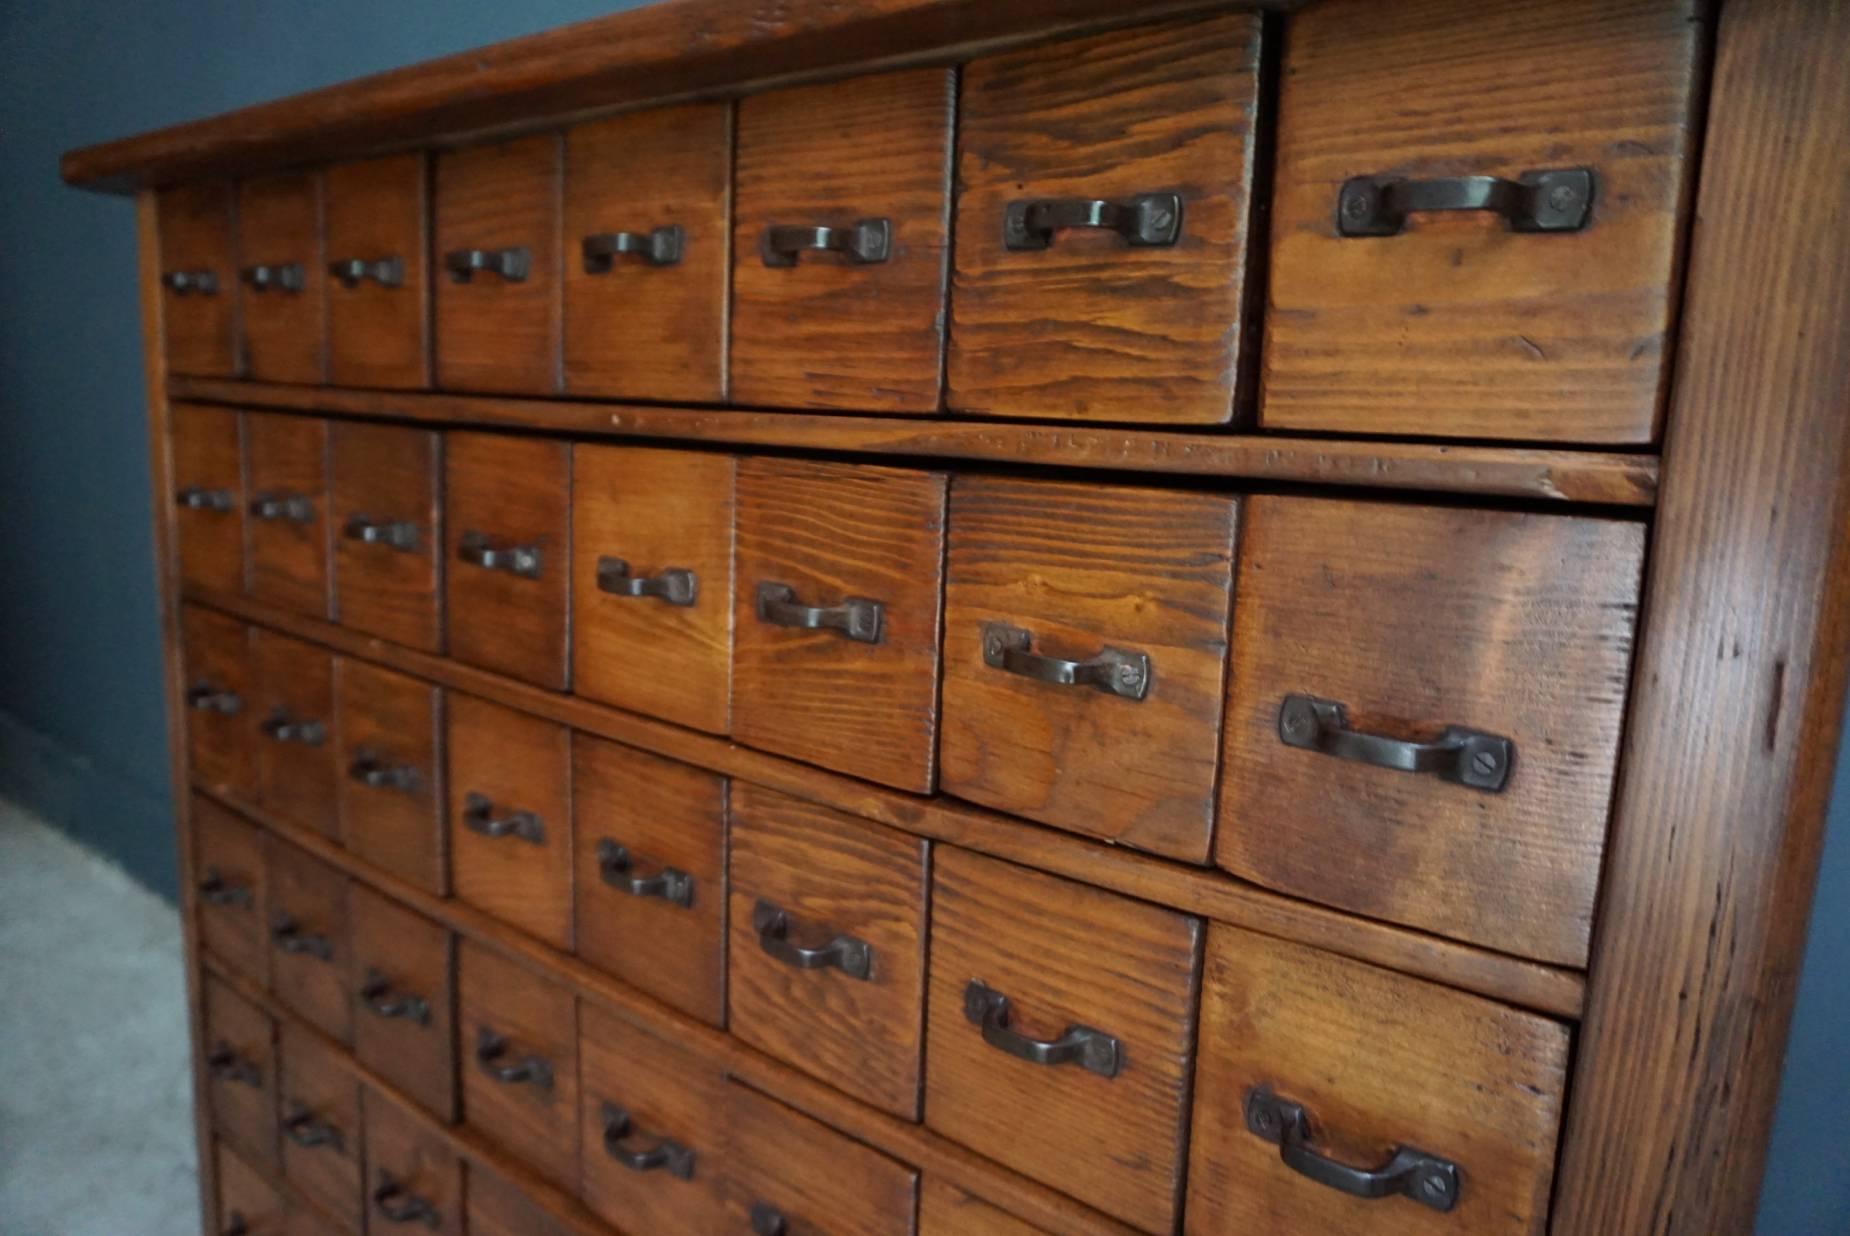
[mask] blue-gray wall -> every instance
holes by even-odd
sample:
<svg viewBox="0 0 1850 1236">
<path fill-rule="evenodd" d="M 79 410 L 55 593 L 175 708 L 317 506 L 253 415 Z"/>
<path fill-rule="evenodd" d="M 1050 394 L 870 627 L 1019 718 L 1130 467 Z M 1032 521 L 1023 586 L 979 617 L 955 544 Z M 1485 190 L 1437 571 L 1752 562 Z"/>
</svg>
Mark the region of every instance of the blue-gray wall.
<svg viewBox="0 0 1850 1236">
<path fill-rule="evenodd" d="M 131 204 L 62 189 L 55 171 L 62 150 L 208 114 L 634 5 L 632 0 L 123 0 L 0 1 L 0 241 L 8 249 L 0 268 L 0 794 L 26 804 L 120 861 L 143 882 L 171 896 L 175 882 L 160 685 Z M 1842 762 L 1760 1225 L 1765 1236 L 1850 1233 L 1850 776 Z"/>
</svg>

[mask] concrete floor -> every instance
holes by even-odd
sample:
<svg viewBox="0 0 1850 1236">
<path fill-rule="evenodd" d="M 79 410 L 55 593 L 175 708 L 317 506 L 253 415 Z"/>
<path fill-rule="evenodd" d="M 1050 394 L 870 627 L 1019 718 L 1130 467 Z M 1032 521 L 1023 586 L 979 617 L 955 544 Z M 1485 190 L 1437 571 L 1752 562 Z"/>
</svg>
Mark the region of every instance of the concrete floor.
<svg viewBox="0 0 1850 1236">
<path fill-rule="evenodd" d="M 0 1236 L 195 1236 L 200 1230 L 180 932 L 177 912 L 117 869 L 6 802 L 0 802 Z"/>
</svg>

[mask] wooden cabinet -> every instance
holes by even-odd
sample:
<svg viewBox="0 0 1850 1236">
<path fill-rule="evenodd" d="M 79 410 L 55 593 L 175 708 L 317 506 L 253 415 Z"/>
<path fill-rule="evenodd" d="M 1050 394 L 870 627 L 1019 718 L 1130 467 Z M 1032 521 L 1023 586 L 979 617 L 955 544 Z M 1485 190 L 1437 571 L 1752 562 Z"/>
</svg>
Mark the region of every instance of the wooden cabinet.
<svg viewBox="0 0 1850 1236">
<path fill-rule="evenodd" d="M 454 1017 L 454 941 L 449 931 L 373 889 L 356 883 L 350 894 L 354 992 L 355 996 L 354 1047 L 356 1060 L 392 1083 L 442 1121 L 453 1120 L 457 1111 Z"/>
<path fill-rule="evenodd" d="M 339 744 L 335 757 L 341 834 L 348 851 L 393 877 L 440 896 L 449 888 L 441 694 L 435 687 L 402 674 L 345 657 L 336 664 L 335 689 Z"/>
<path fill-rule="evenodd" d="M 236 594 L 244 589 L 245 489 L 243 467 L 242 419 L 236 411 L 196 405 L 176 405 L 170 413 L 170 440 L 175 532 L 179 575 L 187 585 Z"/>
<path fill-rule="evenodd" d="M 513 1153 L 564 1189 L 576 1187 L 578 1154 L 578 1040 L 575 1003 L 570 990 L 534 974 L 515 962 L 467 941 L 460 947 L 458 1017 L 462 1071 L 463 1120 L 470 1128 Z"/>
<path fill-rule="evenodd" d="M 322 177 L 317 174 L 292 174 L 242 182 L 236 196 L 241 318 L 246 376 L 258 381 L 318 383 L 325 379 L 326 273 L 322 242 Z"/>
<path fill-rule="evenodd" d="M 417 389 L 430 384 L 429 166 L 425 153 L 415 152 L 335 165 L 325 172 L 325 241 L 327 272 L 329 380 L 336 385 L 368 388 Z"/>
<path fill-rule="evenodd" d="M 200 183 L 169 188 L 158 195 L 159 239 L 158 257 L 166 367 L 174 373 L 210 377 L 233 377 L 241 372 L 237 333 L 238 289 L 233 222 L 233 190 L 224 183 Z"/>
<path fill-rule="evenodd" d="M 442 478 L 441 436 L 432 431 L 339 421 L 331 431 L 331 524 L 334 531 L 334 608 L 341 624 L 425 652 L 439 651 L 443 643 L 441 600 L 444 542 L 439 486 Z"/>
<path fill-rule="evenodd" d="M 268 414 L 247 414 L 244 419 L 246 432 L 249 554 L 248 589 L 254 599 L 318 618 L 329 614 L 329 565 L 327 423 L 317 418 Z"/>
</svg>

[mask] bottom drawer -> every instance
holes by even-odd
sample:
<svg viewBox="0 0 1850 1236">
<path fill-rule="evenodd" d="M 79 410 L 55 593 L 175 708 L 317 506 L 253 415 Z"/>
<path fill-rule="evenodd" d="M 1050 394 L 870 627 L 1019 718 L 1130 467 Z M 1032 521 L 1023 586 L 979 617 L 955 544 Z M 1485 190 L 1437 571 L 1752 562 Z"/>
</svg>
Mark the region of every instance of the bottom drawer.
<svg viewBox="0 0 1850 1236">
<path fill-rule="evenodd" d="M 375 1091 L 368 1090 L 363 1097 L 365 1180 L 370 1231 L 401 1231 L 451 1236 L 464 1236 L 462 1165 L 446 1144 L 423 1130 L 411 1115 Z"/>
<path fill-rule="evenodd" d="M 286 1236 L 287 1207 L 281 1195 L 257 1170 L 222 1143 L 214 1151 L 217 1185 L 217 1221 L 213 1231 L 220 1233 L 239 1233 L 243 1236 Z"/>
<path fill-rule="evenodd" d="M 910 1168 L 758 1093 L 733 1085 L 726 1096 L 727 1136 L 724 1159 L 728 1176 L 728 1221 L 722 1232 L 786 1233 L 796 1236 L 827 1232 L 828 1236 L 912 1236 L 918 1173 Z"/>
</svg>

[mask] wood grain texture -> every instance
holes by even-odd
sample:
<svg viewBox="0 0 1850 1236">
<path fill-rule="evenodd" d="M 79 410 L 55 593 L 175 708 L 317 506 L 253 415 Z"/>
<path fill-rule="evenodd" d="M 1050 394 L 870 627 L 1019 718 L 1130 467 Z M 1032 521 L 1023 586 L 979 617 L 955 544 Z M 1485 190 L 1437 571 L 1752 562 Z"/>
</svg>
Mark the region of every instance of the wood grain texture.
<svg viewBox="0 0 1850 1236">
<path fill-rule="evenodd" d="M 337 798 L 339 743 L 336 727 L 332 656 L 324 649 L 271 631 L 252 630 L 251 648 L 257 686 L 247 722 L 254 728 L 260 799 L 273 813 L 333 838 L 341 835 Z M 298 733 L 295 727 L 320 726 L 318 738 Z"/>
<path fill-rule="evenodd" d="M 1222 423 L 1234 418 L 1247 351 L 1247 261 L 1259 100 L 1260 18 L 1245 12 L 1055 43 L 972 62 L 962 74 L 951 339 L 947 362 L 947 403 L 952 409 L 989 415 L 1131 422 Z M 1171 192 L 1181 197 L 1181 238 L 1172 246 L 1132 247 L 1112 232 L 1063 229 L 1042 250 L 1010 251 L 1004 244 L 1003 218 L 1009 202 L 1046 199 L 1126 201 L 1137 194 Z"/>
<path fill-rule="evenodd" d="M 465 940 L 459 950 L 458 1034 L 464 1122 L 563 1188 L 576 1188 L 578 1169 L 578 1041 L 575 998 L 570 990 Z M 531 1080 L 509 1081 L 491 1076 L 488 1069 L 528 1061 L 542 1061 L 551 1071 L 550 1085 Z M 485 1064 L 479 1056 L 483 1031 L 505 1039 L 504 1051 Z"/>
<path fill-rule="evenodd" d="M 345 1057 L 307 1030 L 291 1025 L 280 1027 L 279 1117 L 283 1124 L 281 1150 L 283 1178 L 315 1206 L 340 1219 L 351 1232 L 364 1230 L 361 1088 Z M 290 1120 L 303 1117 L 317 1129 L 331 1132 L 335 1140 L 307 1147 L 290 1136 Z M 306 1137 L 311 1127 L 303 1126 L 298 1135 Z"/>
<path fill-rule="evenodd" d="M 183 607 L 179 620 L 184 693 L 207 697 L 183 704 L 190 777 L 194 782 L 247 801 L 260 798 L 256 745 L 258 683 L 252 656 L 250 633 L 242 623 L 196 606 Z M 223 707 L 202 706 L 217 698 Z"/>
<path fill-rule="evenodd" d="M 752 96 L 739 103 L 732 255 L 731 392 L 735 403 L 875 412 L 934 412 L 941 405 L 955 71 L 921 69 Z M 854 263 L 839 255 L 804 253 L 792 266 L 767 266 L 761 246 L 767 229 L 774 226 L 847 228 L 864 219 L 887 219 L 890 231 L 889 256 L 882 262 Z"/>
<path fill-rule="evenodd" d="M 481 1164 L 471 1163 L 466 1174 L 466 1206 L 470 1236 L 565 1236 L 567 1229 L 499 1173 Z"/>
<path fill-rule="evenodd" d="M 348 850 L 396 877 L 442 896 L 449 889 L 442 703 L 440 690 L 418 679 L 342 657 L 335 665 L 335 687 L 338 745 L 335 757 L 340 834 Z M 402 772 L 403 779 L 374 785 L 362 778 L 367 768 Z"/>
<path fill-rule="evenodd" d="M 352 967 L 347 878 L 342 871 L 273 834 L 266 841 L 266 863 L 270 905 L 271 989 L 282 1004 L 329 1037 L 345 1045 L 352 1037 Z M 322 952 L 294 951 L 284 946 L 292 940 L 306 943 L 312 939 L 321 942 Z"/>
<path fill-rule="evenodd" d="M 331 166 L 325 172 L 325 243 L 328 262 L 398 260 L 403 275 L 397 287 L 368 278 L 349 286 L 337 277 L 327 279 L 329 381 L 342 386 L 416 390 L 431 385 L 431 284 L 429 227 L 430 169 L 423 151 Z"/>
<path fill-rule="evenodd" d="M 732 1085 L 726 1096 L 726 1160 L 729 1166 L 728 1231 L 751 1231 L 750 1212 L 754 1205 L 769 1206 L 784 1218 L 792 1235 L 826 1231 L 831 1236 L 911 1236 L 914 1229 L 918 1172 L 851 1140 L 824 1125 L 741 1086 Z"/>
<path fill-rule="evenodd" d="M 409 1107 L 369 1086 L 364 1098 L 366 1192 L 372 1203 L 369 1225 L 375 1228 L 387 1226 L 375 1197 L 382 1186 L 395 1182 L 399 1187 L 397 1197 L 413 1196 L 424 1201 L 436 1212 L 436 1222 L 426 1228 L 438 1236 L 464 1236 L 463 1166 L 451 1146 L 415 1116 Z"/>
<path fill-rule="evenodd" d="M 439 487 L 443 476 L 442 436 L 436 433 L 407 427 L 371 425 L 341 421 L 331 425 L 330 522 L 333 536 L 334 612 L 342 624 L 432 653 L 443 649 L 441 590 L 445 545 Z M 408 523 L 416 530 L 410 547 L 361 539 L 365 528 Z"/>
<path fill-rule="evenodd" d="M 951 494 L 945 607 L 942 778 L 946 792 L 1084 835 L 1197 863 L 1207 862 L 1212 828 L 1232 584 L 1236 502 L 1230 497 L 969 475 L 956 478 Z M 985 662 L 984 639 L 990 623 L 1028 631 L 1035 655 L 1085 662 L 1109 648 L 1141 653 L 1149 660 L 1148 685 L 1143 699 L 1126 698 L 1084 685 L 1057 686 L 1014 674 Z"/>
<path fill-rule="evenodd" d="M 189 287 L 185 292 L 161 285 L 161 329 L 167 371 L 217 377 L 235 377 L 243 375 L 238 334 L 239 283 L 233 227 L 234 199 L 230 184 L 200 183 L 168 189 L 158 194 L 159 232 L 159 268 L 151 274 L 158 280 L 167 275 L 209 276 L 215 286 L 209 293 Z"/>
<path fill-rule="evenodd" d="M 326 354 L 327 276 L 322 229 L 323 179 L 318 173 L 301 173 L 243 181 L 238 187 L 236 219 L 241 331 L 246 375 L 253 379 L 289 383 L 320 383 L 327 379 Z M 292 291 L 278 286 L 262 286 L 251 278 L 255 266 L 278 268 L 293 265 L 300 269 L 300 289 Z"/>
<path fill-rule="evenodd" d="M 935 1176 L 924 1177 L 920 1191 L 917 1236 L 1048 1236 L 1043 1230 L 1032 1226 L 994 1205 L 965 1192 Z"/>
<path fill-rule="evenodd" d="M 208 1143 L 201 1145 L 201 1152 L 215 1161 L 218 1187 L 213 1231 L 243 1230 L 253 1236 L 283 1236 L 288 1207 L 285 1197 L 264 1176 L 224 1143 Z"/>
<path fill-rule="evenodd" d="M 244 417 L 248 502 L 248 590 L 254 597 L 322 618 L 330 614 L 330 533 L 327 512 L 328 488 L 328 423 L 321 418 L 251 413 Z M 307 503 L 308 519 L 300 520 L 280 511 L 260 512 L 257 505 L 267 500 L 299 500 Z"/>
<path fill-rule="evenodd" d="M 226 983 L 207 976 L 202 987 L 202 1022 L 200 1075 L 208 1078 L 206 1093 L 213 1131 L 254 1161 L 273 1172 L 279 1163 L 276 1112 L 275 1027 L 267 1015 Z M 238 1070 L 237 1075 L 211 1073 L 204 1060 L 220 1053 Z"/>
<path fill-rule="evenodd" d="M 186 583 L 237 592 L 244 587 L 244 552 L 246 497 L 243 473 L 242 421 L 237 411 L 191 405 L 174 407 L 170 413 L 173 490 L 157 496 L 172 504 L 179 574 Z M 223 509 L 188 505 L 183 496 L 197 491 L 230 504 Z"/>
<path fill-rule="evenodd" d="M 359 1063 L 384 1075 L 441 1122 L 453 1121 L 457 1114 L 454 972 L 454 940 L 448 929 L 357 881 L 350 892 L 353 975 L 356 995 L 375 976 L 384 983 L 380 1001 L 423 1000 L 428 1008 L 424 1017 L 379 1015 L 362 999 L 355 1012 L 353 1049 Z"/>
<path fill-rule="evenodd" d="M 259 986 L 269 985 L 268 895 L 263 832 L 205 795 L 194 794 L 190 806 L 193 865 L 198 874 L 194 915 L 201 944 Z M 207 894 L 243 896 L 236 900 L 216 900 Z"/>
</svg>

